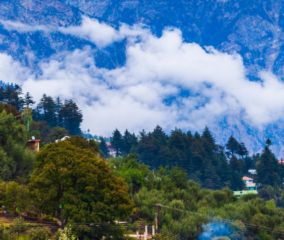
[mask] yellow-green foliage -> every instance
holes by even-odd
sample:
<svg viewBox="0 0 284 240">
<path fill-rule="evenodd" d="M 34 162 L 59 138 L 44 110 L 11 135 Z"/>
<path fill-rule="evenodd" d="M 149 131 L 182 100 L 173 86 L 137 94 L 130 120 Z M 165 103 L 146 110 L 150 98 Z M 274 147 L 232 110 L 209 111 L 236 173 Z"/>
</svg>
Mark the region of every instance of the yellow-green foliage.
<svg viewBox="0 0 284 240">
<path fill-rule="evenodd" d="M 56 143 L 52 143 L 41 149 L 36 157 L 35 166 L 29 187 L 32 195 L 39 206 L 43 207 L 44 211 L 53 213 L 62 211 L 62 220 L 65 224 L 69 221 L 80 222 L 103 222 L 112 221 L 129 216 L 131 213 L 134 205 L 127 195 L 128 188 L 124 183 L 124 179 L 115 177 L 107 164 L 98 154 L 94 154 L 95 146 L 89 145 L 91 149 L 86 149 L 85 142 L 81 141 L 78 147 L 70 141 L 64 141 Z"/>
</svg>

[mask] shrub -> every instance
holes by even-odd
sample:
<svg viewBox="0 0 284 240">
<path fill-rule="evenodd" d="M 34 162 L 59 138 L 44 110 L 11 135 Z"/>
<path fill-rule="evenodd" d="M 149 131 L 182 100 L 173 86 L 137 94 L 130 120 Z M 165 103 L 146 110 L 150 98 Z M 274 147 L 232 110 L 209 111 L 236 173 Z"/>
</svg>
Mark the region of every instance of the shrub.
<svg viewBox="0 0 284 240">
<path fill-rule="evenodd" d="M 48 227 L 44 227 L 42 228 L 38 227 L 38 228 L 31 229 L 29 232 L 30 239 L 33 240 L 48 240 L 51 236 L 52 234 L 49 228 Z"/>
</svg>

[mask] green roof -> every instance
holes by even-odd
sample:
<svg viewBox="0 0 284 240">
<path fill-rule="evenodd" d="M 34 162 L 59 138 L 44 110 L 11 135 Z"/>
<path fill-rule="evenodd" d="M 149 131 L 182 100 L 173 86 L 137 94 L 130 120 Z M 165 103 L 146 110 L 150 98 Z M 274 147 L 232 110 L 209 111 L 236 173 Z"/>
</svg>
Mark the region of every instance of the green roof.
<svg viewBox="0 0 284 240">
<path fill-rule="evenodd" d="M 258 194 L 257 190 L 244 190 L 242 191 L 234 191 L 233 194 L 236 195 L 252 194 Z"/>
</svg>

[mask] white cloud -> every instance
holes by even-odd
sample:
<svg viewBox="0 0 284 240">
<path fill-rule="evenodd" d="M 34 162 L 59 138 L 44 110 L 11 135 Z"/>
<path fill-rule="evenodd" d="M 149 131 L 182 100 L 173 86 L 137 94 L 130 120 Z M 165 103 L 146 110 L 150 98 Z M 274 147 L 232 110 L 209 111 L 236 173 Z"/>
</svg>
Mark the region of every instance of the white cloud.
<svg viewBox="0 0 284 240">
<path fill-rule="evenodd" d="M 81 26 L 56 29 L 58 31 L 91 41 L 100 47 L 104 47 L 112 42 L 127 38 L 126 59 L 125 66 L 112 70 L 97 68 L 92 53 L 89 48 L 72 52 L 63 52 L 54 56 L 47 61 L 38 63 L 41 74 L 35 75 L 5 54 L 0 54 L 0 60 L 4 65 L 0 65 L 0 76 L 3 80 L 10 79 L 15 82 L 22 82 L 23 90 L 31 92 L 38 101 L 43 92 L 54 97 L 71 98 L 78 103 L 84 114 L 83 129 L 88 129 L 97 134 L 108 134 L 116 128 L 123 130 L 127 129 L 137 132 L 143 128 L 150 130 L 158 124 L 168 129 L 175 127 L 201 129 L 206 125 L 210 125 L 220 117 L 230 113 L 244 111 L 248 120 L 253 124 L 259 127 L 277 120 L 284 116 L 284 84 L 269 72 L 260 72 L 261 82 L 253 82 L 248 80 L 245 75 L 245 68 L 241 57 L 237 54 L 231 55 L 219 52 L 211 47 L 204 49 L 196 43 L 184 43 L 181 32 L 177 29 L 165 29 L 163 35 L 159 38 L 151 34 L 150 31 L 138 25 L 131 27 L 122 24 L 118 30 L 110 26 L 84 16 Z M 16 28 L 18 24 L 10 25 L 3 25 Z M 21 26 L 28 31 L 33 31 L 28 28 Z"/>
<path fill-rule="evenodd" d="M 4 27 L 6 29 L 10 31 L 14 30 L 20 32 L 27 32 L 42 31 L 47 32 L 54 31 L 55 29 L 55 28 L 51 26 L 37 25 L 32 25 L 24 24 L 20 22 L 16 22 L 8 20 L 0 20 L 0 22 Z"/>
</svg>

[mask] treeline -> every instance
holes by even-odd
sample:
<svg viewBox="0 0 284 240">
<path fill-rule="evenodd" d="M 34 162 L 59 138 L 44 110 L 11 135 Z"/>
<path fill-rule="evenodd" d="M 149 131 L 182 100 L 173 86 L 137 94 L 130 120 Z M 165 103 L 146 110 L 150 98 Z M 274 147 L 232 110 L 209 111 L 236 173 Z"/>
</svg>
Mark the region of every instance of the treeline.
<svg viewBox="0 0 284 240">
<path fill-rule="evenodd" d="M 72 135 L 81 135 L 80 125 L 83 120 L 83 116 L 81 111 L 76 104 L 72 99 L 68 100 L 62 101 L 59 97 L 55 99 L 43 93 L 43 96 L 33 110 L 32 114 L 33 120 L 37 122 L 41 121 L 46 123 L 51 129 L 58 126 L 64 128 Z M 35 102 L 29 92 L 24 95 L 20 86 L 16 84 L 14 85 L 0 86 L 0 102 L 8 104 L 17 108 L 21 112 L 26 108 L 33 108 Z"/>
<path fill-rule="evenodd" d="M 190 178 L 196 182 L 200 183 L 202 187 L 210 189 L 220 189 L 224 187 L 228 187 L 234 190 L 243 190 L 245 187 L 242 180 L 243 176 L 248 174 L 249 169 L 257 169 L 258 174 L 256 179 L 258 183 L 275 185 L 280 185 L 280 179 L 284 174 L 282 170 L 283 166 L 279 164 L 276 158 L 268 147 L 270 143 L 266 146 L 262 155 L 259 154 L 250 156 L 248 151 L 244 143 L 240 143 L 232 136 L 229 138 L 227 143 L 223 146 L 216 144 L 215 140 L 208 128 L 206 127 L 201 135 L 197 131 L 194 135 L 189 131 L 185 133 L 178 129 L 173 130 L 169 136 L 168 136 L 159 125 L 152 132 L 146 133 L 143 129 L 138 136 L 131 134 L 127 129 L 123 135 L 116 129 L 113 133 L 111 139 L 112 147 L 116 150 L 117 156 L 124 156 L 130 153 L 138 153 L 138 160 L 148 165 L 153 169 L 157 169 L 161 166 L 178 166 L 185 170 Z M 99 146 L 106 156 L 108 156 L 108 150 L 102 138 Z"/>
</svg>

